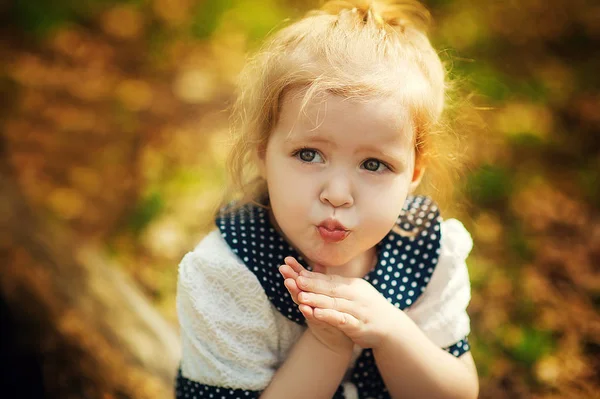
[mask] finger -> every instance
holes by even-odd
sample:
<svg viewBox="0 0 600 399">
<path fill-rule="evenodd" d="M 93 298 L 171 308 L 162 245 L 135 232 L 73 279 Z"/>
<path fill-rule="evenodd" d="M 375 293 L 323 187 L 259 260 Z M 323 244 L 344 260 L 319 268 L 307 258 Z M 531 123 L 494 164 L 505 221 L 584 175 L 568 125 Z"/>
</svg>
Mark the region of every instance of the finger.
<svg viewBox="0 0 600 399">
<path fill-rule="evenodd" d="M 351 279 L 337 275 L 325 274 L 318 272 L 313 272 L 306 270 L 304 270 L 299 273 L 300 276 L 329 281 L 334 281 L 345 284 L 349 284 Z"/>
<path fill-rule="evenodd" d="M 350 314 L 355 315 L 355 309 L 356 305 L 352 302 L 344 298 L 338 298 L 325 295 L 302 291 L 298 295 L 298 300 L 300 304 L 304 304 L 316 308 L 327 309 L 331 309 Z"/>
<path fill-rule="evenodd" d="M 306 270 L 294 257 L 290 256 L 289 256 L 284 259 L 285 263 L 292 268 L 295 272 L 299 274 L 301 271 Z"/>
<path fill-rule="evenodd" d="M 303 291 L 307 291 L 326 295 L 332 297 L 349 298 L 348 291 L 348 286 L 339 282 L 340 281 L 318 279 L 305 276 L 299 276 L 296 280 L 299 289 Z"/>
<path fill-rule="evenodd" d="M 331 309 L 327 309 L 315 308 L 313 311 L 314 318 L 318 321 L 324 322 L 330 325 L 339 329 L 343 332 L 347 334 L 357 331 L 360 327 L 361 324 L 359 320 L 353 316 L 349 314 Z"/>
<path fill-rule="evenodd" d="M 290 278 L 288 278 L 284 280 L 284 284 L 291 296 L 293 301 L 297 304 L 299 304 L 298 297 L 298 295 L 301 291 L 298 287 L 295 280 Z"/>
<path fill-rule="evenodd" d="M 320 272 L 315 272 L 313 268 L 313 271 L 304 270 L 299 273 L 300 276 L 305 276 L 311 278 L 329 281 L 334 281 L 339 283 L 348 285 L 351 284 L 354 279 L 333 274 L 324 274 Z"/>
<path fill-rule="evenodd" d="M 288 265 L 286 263 L 285 265 L 281 265 L 279 268 L 279 272 L 281 273 L 284 278 L 291 278 L 295 279 L 298 277 L 298 273 Z"/>
<path fill-rule="evenodd" d="M 314 316 L 313 309 L 312 307 L 306 305 L 300 304 L 298 308 L 299 308 L 300 311 L 304 316 L 307 320 L 311 321 L 315 320 Z"/>
</svg>

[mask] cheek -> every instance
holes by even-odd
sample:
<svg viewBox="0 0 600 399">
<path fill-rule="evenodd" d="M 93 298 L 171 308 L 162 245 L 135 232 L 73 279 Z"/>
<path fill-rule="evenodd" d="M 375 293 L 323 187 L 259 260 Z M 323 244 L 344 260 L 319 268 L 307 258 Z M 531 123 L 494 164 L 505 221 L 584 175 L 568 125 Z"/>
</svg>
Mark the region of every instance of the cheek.
<svg viewBox="0 0 600 399">
<path fill-rule="evenodd" d="M 300 216 L 305 218 L 308 211 L 314 198 L 314 185 L 305 173 L 301 173 L 288 161 L 279 159 L 279 161 L 268 165 L 267 182 L 271 203 L 277 216 L 285 217 L 286 219 Z"/>
<path fill-rule="evenodd" d="M 408 194 L 408 184 L 403 179 L 391 184 L 386 185 L 376 190 L 371 190 L 367 196 L 363 197 L 361 213 L 361 219 L 366 222 L 366 225 L 370 231 L 375 232 L 379 235 L 385 235 L 393 226 L 402 210 L 405 201 Z"/>
<path fill-rule="evenodd" d="M 268 159 L 267 168 L 267 181 L 270 191 L 279 195 L 284 195 L 289 198 L 293 199 L 297 195 L 305 196 L 311 193 L 312 181 L 309 174 L 302 170 L 302 166 L 295 165 L 293 160 L 281 156 L 279 157 L 272 157 L 272 159 Z"/>
<path fill-rule="evenodd" d="M 380 206 L 369 209 L 367 214 L 363 214 L 364 219 L 366 222 L 363 226 L 365 233 L 373 237 L 377 241 L 381 240 L 391 229 L 396 221 L 401 210 L 400 207 Z"/>
</svg>

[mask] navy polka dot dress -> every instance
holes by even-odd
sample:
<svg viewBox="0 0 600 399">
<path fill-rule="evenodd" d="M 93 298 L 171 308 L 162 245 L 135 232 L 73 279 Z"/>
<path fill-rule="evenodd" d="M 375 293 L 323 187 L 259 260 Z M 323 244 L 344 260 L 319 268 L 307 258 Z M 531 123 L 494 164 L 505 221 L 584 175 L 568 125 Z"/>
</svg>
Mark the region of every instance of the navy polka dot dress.
<svg viewBox="0 0 600 399">
<path fill-rule="evenodd" d="M 394 228 L 377 246 L 378 257 L 376 267 L 364 277 L 391 303 L 399 309 L 405 309 L 415 302 L 425 290 L 437 264 L 440 252 L 440 232 L 441 218 L 437 207 L 427 196 L 409 196 Z M 293 256 L 308 269 L 303 259 L 275 229 L 270 222 L 267 209 L 250 204 L 232 212 L 222 213 L 216 220 L 217 227 L 232 250 L 256 276 L 274 307 L 283 315 L 293 322 L 304 325 L 305 319 L 282 283 L 278 269 L 286 256 Z M 357 388 L 359 398 L 376 398 L 386 399 L 390 396 L 380 375 L 371 349 L 364 349 L 354 363 L 354 368 L 349 372 L 350 381 Z M 176 382 L 176 398 L 258 398 L 261 392 L 204 385 L 183 377 L 180 369 Z M 457 357 L 470 350 L 467 337 L 445 349 Z M 335 394 L 334 399 L 344 398 L 343 389 L 341 385 Z"/>
</svg>

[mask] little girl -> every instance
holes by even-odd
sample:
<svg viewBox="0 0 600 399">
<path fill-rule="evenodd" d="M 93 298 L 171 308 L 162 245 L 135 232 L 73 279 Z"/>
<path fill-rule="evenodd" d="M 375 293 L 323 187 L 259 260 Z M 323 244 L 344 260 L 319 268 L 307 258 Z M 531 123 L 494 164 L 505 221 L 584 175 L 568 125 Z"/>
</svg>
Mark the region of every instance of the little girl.
<svg viewBox="0 0 600 399">
<path fill-rule="evenodd" d="M 180 263 L 177 302 L 184 352 L 176 384 L 176 398 L 476 398 L 479 382 L 467 340 L 470 329 L 466 308 L 470 298 L 470 285 L 465 260 L 473 245 L 469 234 L 458 220 L 442 221 L 437 205 L 430 198 L 413 194 L 437 151 L 444 136 L 440 127 L 446 87 L 443 65 L 422 30 L 430 15 L 415 1 L 332 1 L 273 35 L 265 48 L 248 64 L 235 111 L 239 121 L 230 163 L 237 200 L 222 208 L 216 219 L 216 228 Z"/>
</svg>

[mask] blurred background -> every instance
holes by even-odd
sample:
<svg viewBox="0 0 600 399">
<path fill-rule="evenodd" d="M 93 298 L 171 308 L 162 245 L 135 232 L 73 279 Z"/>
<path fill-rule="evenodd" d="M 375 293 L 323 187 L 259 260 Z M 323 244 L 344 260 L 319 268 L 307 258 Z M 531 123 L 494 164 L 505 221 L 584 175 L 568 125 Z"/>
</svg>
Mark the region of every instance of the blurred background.
<svg viewBox="0 0 600 399">
<path fill-rule="evenodd" d="M 284 0 L 0 0 L 0 184 L 0 249 L 1 397 L 13 398 L 167 398 L 172 396 L 172 383 L 180 352 L 174 299 L 178 262 L 204 235 L 225 180 L 223 165 L 227 147 L 227 119 L 236 77 L 246 57 L 270 31 L 318 4 L 314 1 Z M 600 3 L 592 0 L 532 0 L 512 1 L 426 0 L 435 20 L 431 38 L 452 73 L 470 93 L 472 124 L 464 147 L 470 161 L 459 186 L 466 200 L 461 207 L 447 207 L 446 215 L 459 217 L 472 233 L 476 244 L 468 263 L 473 286 L 471 342 L 481 381 L 481 398 L 600 398 L 600 73 Z"/>
</svg>

